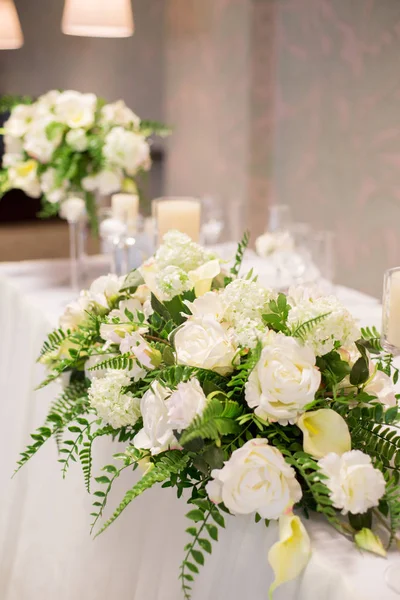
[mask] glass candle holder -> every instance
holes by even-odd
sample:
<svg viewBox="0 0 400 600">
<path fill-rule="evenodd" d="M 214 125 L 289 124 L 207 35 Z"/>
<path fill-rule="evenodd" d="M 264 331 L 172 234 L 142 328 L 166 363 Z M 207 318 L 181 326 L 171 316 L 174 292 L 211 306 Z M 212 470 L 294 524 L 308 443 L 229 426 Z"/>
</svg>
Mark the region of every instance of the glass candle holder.
<svg viewBox="0 0 400 600">
<path fill-rule="evenodd" d="M 274 204 L 269 207 L 269 214 L 268 231 L 272 233 L 276 232 L 280 232 L 289 230 L 292 222 L 291 210 L 288 205 Z"/>
<path fill-rule="evenodd" d="M 394 355 L 400 355 L 400 266 L 386 271 L 384 275 L 383 300 L 382 327 L 382 345 L 386 351 Z"/>
</svg>

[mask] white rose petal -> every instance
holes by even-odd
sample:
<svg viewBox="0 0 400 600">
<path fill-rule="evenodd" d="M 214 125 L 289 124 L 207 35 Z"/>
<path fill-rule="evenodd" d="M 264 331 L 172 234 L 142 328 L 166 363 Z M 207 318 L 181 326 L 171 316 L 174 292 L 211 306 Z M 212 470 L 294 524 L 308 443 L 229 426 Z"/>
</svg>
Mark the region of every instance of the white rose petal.
<svg viewBox="0 0 400 600">
<path fill-rule="evenodd" d="M 371 395 L 376 396 L 381 403 L 389 407 L 394 407 L 398 404 L 392 379 L 385 373 L 383 371 L 377 370 L 371 380 L 367 384 L 364 389 L 364 391 Z"/>
<path fill-rule="evenodd" d="M 270 331 L 266 337 L 260 359 L 250 376 L 245 391 L 246 400 L 250 408 L 254 408 L 257 415 L 266 420 L 277 421 L 283 425 L 294 422 L 303 411 L 305 406 L 313 400 L 321 382 L 321 373 L 315 365 L 315 356 L 310 348 L 303 346 L 296 339 Z"/>
<path fill-rule="evenodd" d="M 230 458 L 221 470 L 213 470 L 211 474 L 214 480 L 207 485 L 207 493 L 212 501 L 218 503 L 222 501 L 232 514 L 248 514 L 258 512 L 263 519 L 277 519 L 301 499 L 302 495 L 301 487 L 295 477 L 295 470 L 287 464 L 282 454 L 274 447 L 269 445 L 267 440 L 261 439 L 254 439 L 249 441 L 241 448 L 233 452 Z"/>
<path fill-rule="evenodd" d="M 114 125 L 128 126 L 132 124 L 137 129 L 140 125 L 140 118 L 130 109 L 126 105 L 122 100 L 117 101 L 117 102 L 105 105 L 101 110 L 101 116 L 102 122 L 107 124 Z"/>
<path fill-rule="evenodd" d="M 126 277 L 123 276 L 119 277 L 113 274 L 108 274 L 110 275 L 101 276 L 92 283 L 89 289 L 90 297 L 98 304 L 107 308 L 109 305 L 109 301 L 112 301 L 118 294 Z"/>
<path fill-rule="evenodd" d="M 168 422 L 172 429 L 180 432 L 187 428 L 196 416 L 201 416 L 207 403 L 207 399 L 198 380 L 194 378 L 189 381 L 179 383 L 176 389 L 167 400 L 168 414 Z"/>
<path fill-rule="evenodd" d="M 172 445 L 176 445 L 177 442 L 168 421 L 168 411 L 166 401 L 171 392 L 155 381 L 147 392 L 143 396 L 140 402 L 140 409 L 143 420 L 143 427 L 134 438 L 134 444 L 136 448 L 143 449 L 148 449 L 154 455 L 166 450 Z"/>
<path fill-rule="evenodd" d="M 38 165 L 37 161 L 31 159 L 24 162 L 18 163 L 9 168 L 8 174 L 10 183 L 12 187 L 23 190 L 25 193 L 33 198 L 37 198 L 41 196 L 41 188 L 39 179 L 37 173 Z"/>
<path fill-rule="evenodd" d="M 110 164 L 124 169 L 128 175 L 134 176 L 140 167 L 144 167 L 148 162 L 150 158 L 150 150 L 148 142 L 142 135 L 126 130 L 122 127 L 114 127 L 107 135 L 105 139 L 105 145 L 103 151 L 104 156 Z"/>
<path fill-rule="evenodd" d="M 56 101 L 54 110 L 56 116 L 59 121 L 65 124 L 72 129 L 76 129 L 83 128 L 87 129 L 91 127 L 94 122 L 97 103 L 97 97 L 93 94 L 84 94 L 74 91 L 67 91 L 60 94 Z"/>
<path fill-rule="evenodd" d="M 226 375 L 232 372 L 237 350 L 227 329 L 212 317 L 202 317 L 188 320 L 175 334 L 174 341 L 178 363 L 201 368 L 212 370 L 224 375 Z"/>
<path fill-rule="evenodd" d="M 21 104 L 12 109 L 10 117 L 4 124 L 5 134 L 18 138 L 22 138 L 28 131 L 35 115 L 35 105 L 25 105 Z"/>
<path fill-rule="evenodd" d="M 381 471 L 373 467 L 370 457 L 359 450 L 352 450 L 340 456 L 332 452 L 318 461 L 322 473 L 329 478 L 322 481 L 330 490 L 332 503 L 336 508 L 342 510 L 342 514 L 362 514 L 378 504 L 385 492 L 385 481 Z"/>
</svg>

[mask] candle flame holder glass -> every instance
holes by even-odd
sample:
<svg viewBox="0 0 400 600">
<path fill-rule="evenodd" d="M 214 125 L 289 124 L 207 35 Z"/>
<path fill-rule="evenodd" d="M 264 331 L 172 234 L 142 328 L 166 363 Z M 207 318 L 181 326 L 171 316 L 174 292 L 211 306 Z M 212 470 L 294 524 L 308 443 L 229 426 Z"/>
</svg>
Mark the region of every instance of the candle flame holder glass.
<svg viewBox="0 0 400 600">
<path fill-rule="evenodd" d="M 382 334 L 381 339 L 382 347 L 388 352 L 396 356 L 400 354 L 400 266 L 386 271 L 384 275 L 382 323 Z"/>
</svg>

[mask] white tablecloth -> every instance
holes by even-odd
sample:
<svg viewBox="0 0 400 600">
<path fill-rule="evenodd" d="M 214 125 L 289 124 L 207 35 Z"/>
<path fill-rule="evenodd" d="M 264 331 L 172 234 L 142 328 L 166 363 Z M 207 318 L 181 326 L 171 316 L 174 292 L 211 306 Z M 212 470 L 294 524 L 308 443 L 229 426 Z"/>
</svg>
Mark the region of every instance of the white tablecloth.
<svg viewBox="0 0 400 600">
<path fill-rule="evenodd" d="M 29 433 L 42 424 L 49 403 L 57 392 L 56 384 L 39 392 L 32 391 L 43 375 L 41 367 L 34 362 L 44 337 L 54 324 L 63 307 L 74 296 L 68 288 L 68 263 L 63 260 L 0 265 L 0 383 L 1 389 L 0 420 L 0 600 L 108 600 L 119 597 L 131 600 L 180 600 L 181 594 L 177 577 L 186 539 L 185 501 L 178 501 L 171 490 L 152 489 L 136 500 L 107 532 L 94 541 L 89 536 L 91 499 L 85 492 L 80 467 L 74 464 L 65 482 L 61 478 L 55 446 L 51 440 L 14 479 L 10 480 L 18 454 L 29 440 Z M 312 559 L 301 579 L 280 588 L 275 595 L 276 600 L 376 600 L 397 600 L 400 596 L 389 590 L 384 581 L 384 573 L 390 561 L 400 560 L 400 555 L 391 555 L 387 561 L 358 551 L 349 542 L 324 523 L 315 518 L 305 524 L 312 537 L 314 551 Z M 193 600 L 266 600 L 272 574 L 267 562 L 267 550 L 277 539 L 276 525 L 255 525 L 252 518 L 228 518 L 227 529 L 223 532 L 195 583 Z M 363 324 L 380 324 L 380 308 L 376 299 L 339 287 L 337 293 Z M 97 443 L 95 473 L 109 461 L 114 449 L 106 439 Z M 132 474 L 118 480 L 110 502 L 110 511 L 132 483 Z"/>
</svg>

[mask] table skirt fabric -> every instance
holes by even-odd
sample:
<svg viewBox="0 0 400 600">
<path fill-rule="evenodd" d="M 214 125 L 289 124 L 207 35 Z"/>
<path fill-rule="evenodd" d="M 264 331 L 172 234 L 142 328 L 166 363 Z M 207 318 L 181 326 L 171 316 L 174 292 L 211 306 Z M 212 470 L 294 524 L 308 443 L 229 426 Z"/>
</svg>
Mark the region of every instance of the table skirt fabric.
<svg viewBox="0 0 400 600">
<path fill-rule="evenodd" d="M 54 323 L 54 316 L 72 293 L 67 289 L 52 289 L 51 278 L 44 279 L 44 264 L 26 264 L 0 267 L 0 424 L 0 600 L 107 600 L 118 597 L 134 600 L 178 600 L 182 597 L 178 577 L 184 546 L 187 542 L 185 513 L 187 509 L 184 500 L 177 500 L 173 490 L 153 488 L 133 502 L 111 528 L 94 541 L 89 535 L 92 498 L 86 493 L 79 465 L 73 464 L 66 480 L 62 479 L 54 442 L 50 440 L 37 456 L 11 480 L 18 454 L 29 441 L 29 434 L 43 422 L 48 406 L 59 389 L 56 383 L 38 392 L 33 391 L 43 375 L 43 369 L 34 363 L 44 337 Z M 395 600 L 400 598 L 385 585 L 384 573 L 390 561 L 400 560 L 395 554 L 387 560 L 360 553 L 334 530 L 318 519 L 311 519 L 306 526 L 312 538 L 314 551 L 310 564 L 299 579 L 282 587 L 273 595 L 276 600 L 383 600 Z M 267 561 L 268 550 L 277 538 L 277 526 L 273 522 L 267 530 L 262 523 L 255 524 L 253 517 L 227 518 L 227 528 L 220 531 L 220 541 L 213 544 L 213 550 L 194 585 L 193 600 L 267 600 L 272 573 Z M 107 440 L 101 439 L 95 449 L 94 474 L 98 474 L 102 465 L 110 463 L 116 448 Z M 117 482 L 109 502 L 109 513 L 138 475 L 125 472 Z M 379 306 L 372 298 L 362 303 L 365 319 L 379 325 Z M 348 295 L 356 307 L 361 297 Z M 60 265 L 54 265 L 55 272 L 60 276 Z"/>
</svg>

